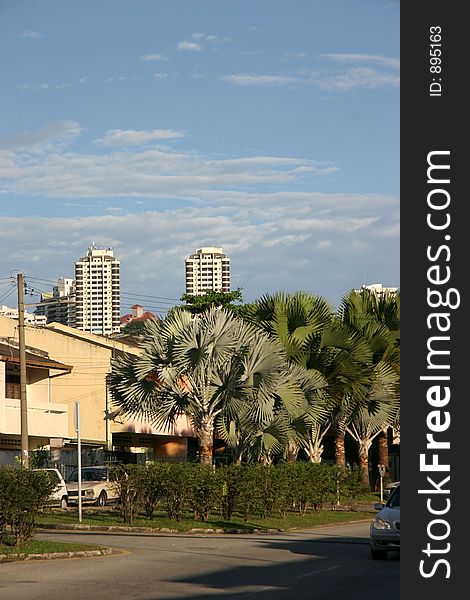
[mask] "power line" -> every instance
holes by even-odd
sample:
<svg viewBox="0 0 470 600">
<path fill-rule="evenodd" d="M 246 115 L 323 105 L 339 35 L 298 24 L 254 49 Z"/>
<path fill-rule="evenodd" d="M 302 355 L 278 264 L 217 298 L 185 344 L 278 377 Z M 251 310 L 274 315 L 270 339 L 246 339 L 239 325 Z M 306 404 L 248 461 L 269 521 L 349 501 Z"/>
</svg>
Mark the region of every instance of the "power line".
<svg viewBox="0 0 470 600">
<path fill-rule="evenodd" d="M 5 300 L 15 291 L 16 287 L 17 286 L 13 287 L 5 293 L 0 298 L 0 302 L 2 302 Z"/>
<path fill-rule="evenodd" d="M 121 297 L 126 296 L 132 298 L 147 298 L 155 300 L 163 300 L 173 302 L 178 302 L 181 300 L 178 298 L 165 297 L 149 294 L 144 294 L 137 292 L 133 292 L 121 291 Z M 36 276 L 25 275 L 25 278 L 33 282 L 45 283 L 57 284 L 57 280 L 53 280 L 35 277 Z M 68 279 L 73 279 L 72 277 Z"/>
</svg>

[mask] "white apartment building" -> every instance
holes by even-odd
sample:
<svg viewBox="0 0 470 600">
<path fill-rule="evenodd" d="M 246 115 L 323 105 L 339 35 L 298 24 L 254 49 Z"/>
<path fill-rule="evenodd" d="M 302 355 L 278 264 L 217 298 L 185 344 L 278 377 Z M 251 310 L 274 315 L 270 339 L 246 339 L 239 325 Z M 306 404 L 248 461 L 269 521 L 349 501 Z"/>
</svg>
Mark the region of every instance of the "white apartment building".
<svg viewBox="0 0 470 600">
<path fill-rule="evenodd" d="M 398 291 L 398 287 L 385 287 L 380 283 L 376 283 L 372 284 L 363 284 L 360 290 L 354 290 L 358 292 L 364 290 L 368 290 L 374 293 L 378 296 L 384 296 L 396 294 Z"/>
<path fill-rule="evenodd" d="M 75 280 L 71 278 L 59 277 L 57 286 L 54 286 L 52 292 L 42 292 L 40 302 L 35 311 L 35 315 L 44 315 L 48 323 L 57 322 L 72 327 L 76 327 Z"/>
<path fill-rule="evenodd" d="M 221 247 L 211 246 L 207 246 L 198 249 L 185 260 L 186 278 L 186 293 L 194 295 L 203 295 L 206 290 L 228 292 L 230 292 L 230 258 L 224 254 Z"/>
<path fill-rule="evenodd" d="M 114 257 L 112 248 L 98 248 L 93 245 L 87 250 L 87 255 L 79 259 L 75 264 L 76 329 L 102 335 L 108 335 L 120 331 L 120 261 Z"/>
</svg>

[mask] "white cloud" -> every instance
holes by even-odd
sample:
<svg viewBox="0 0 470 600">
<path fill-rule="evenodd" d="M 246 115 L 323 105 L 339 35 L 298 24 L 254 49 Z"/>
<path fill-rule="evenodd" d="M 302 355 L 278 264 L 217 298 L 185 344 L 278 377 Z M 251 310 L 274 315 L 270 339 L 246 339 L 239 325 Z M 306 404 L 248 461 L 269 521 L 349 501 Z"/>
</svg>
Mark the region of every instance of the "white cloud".
<svg viewBox="0 0 470 600">
<path fill-rule="evenodd" d="M 40 92 L 45 91 L 50 89 L 50 85 L 44 82 L 40 82 L 42 83 L 32 84 L 21 84 L 17 86 L 18 89 L 22 91 Z"/>
<path fill-rule="evenodd" d="M 175 129 L 133 130 L 116 129 L 107 131 L 102 138 L 95 140 L 94 144 L 112 149 L 99 154 L 85 150 L 78 152 L 66 151 L 65 144 L 82 134 L 82 128 L 75 121 L 62 121 L 33 132 L 29 132 L 0 140 L 0 148 L 11 151 L 9 173 L 16 173 L 4 181 L 3 190 L 10 193 L 27 194 L 40 197 L 101 197 L 124 196 L 148 198 L 192 198 L 206 194 L 211 190 L 235 190 L 242 187 L 264 185 L 277 185 L 303 181 L 309 178 L 329 174 L 338 169 L 335 164 L 295 157 L 255 156 L 240 158 L 214 158 L 191 152 L 181 153 L 164 147 L 140 148 L 135 147 L 184 137 L 184 132 Z"/>
<path fill-rule="evenodd" d="M 63 120 L 50 123 L 40 129 L 21 133 L 14 136 L 0 138 L 0 148 L 11 150 L 29 150 L 34 151 L 39 148 L 46 149 L 55 144 L 68 142 L 79 136 L 83 131 L 82 127 L 76 122 L 71 120 Z"/>
<path fill-rule="evenodd" d="M 236 190 L 247 186 L 254 187 L 261 185 L 282 185 L 331 172 L 334 167 L 301 159 L 258 157 L 239 160 L 214 160 L 200 155 L 179 153 L 161 149 L 134 151 L 117 151 L 103 155 L 66 152 L 53 150 L 42 155 L 40 161 L 34 154 L 29 156 L 24 152 L 13 157 L 17 175 L 4 182 L 3 189 L 9 193 L 28 194 L 33 196 L 54 198 L 87 197 L 182 198 L 206 198 L 209 191 Z M 116 145 L 143 143 L 147 136 L 125 134 L 121 137 L 112 133 L 108 143 Z"/>
<path fill-rule="evenodd" d="M 13 202 L 16 195 L 27 195 L 52 208 L 56 202 L 62 213 L 71 217 L 0 217 L 0 272 L 8 273 L 11 269 L 11 256 L 15 257 L 15 266 L 28 274 L 47 279 L 73 274 L 73 264 L 93 241 L 113 247 L 121 262 L 123 289 L 178 299 L 184 290 L 184 258 L 208 239 L 214 239 L 232 258 L 232 287 L 243 287 L 244 299 L 249 301 L 267 292 L 306 289 L 336 301 L 346 291 L 363 283 L 364 277 L 391 285 L 396 283 L 399 258 L 399 201 L 395 196 L 375 194 L 328 194 L 315 192 L 316 178 L 337 169 L 334 164 L 296 157 L 259 155 L 246 157 L 216 158 L 191 152 L 177 152 L 161 147 L 137 148 L 133 146 L 169 139 L 182 133 L 171 129 L 146 130 L 110 130 L 101 138 L 102 154 L 85 149 L 80 152 L 67 149 L 64 143 L 72 141 L 84 131 L 75 121 L 61 121 L 41 129 L 1 140 L 0 149 L 1 192 Z"/>
<path fill-rule="evenodd" d="M 221 37 L 217 35 L 200 32 L 196 32 L 190 35 L 192 40 L 196 40 L 199 42 L 204 42 L 208 44 L 216 44 L 220 43 L 224 44 L 232 42 L 232 38 L 228 37 Z"/>
<path fill-rule="evenodd" d="M 182 51 L 201 52 L 203 48 L 203 46 L 202 45 L 194 42 L 186 41 L 182 41 L 178 43 L 177 47 L 178 51 Z"/>
<path fill-rule="evenodd" d="M 204 33 L 200 32 L 195 32 L 190 36 L 192 40 L 208 41 L 206 40 L 213 41 L 218 40 L 217 36 L 212 35 L 208 35 Z"/>
<path fill-rule="evenodd" d="M 397 69 L 400 67 L 400 63 L 399 59 L 377 55 L 365 54 L 343 53 L 332 53 L 323 55 L 335 61 L 346 62 L 371 62 L 382 66 L 389 67 Z"/>
<path fill-rule="evenodd" d="M 160 54 L 146 54 L 148 55 L 141 56 L 140 59 L 142 61 L 167 61 L 168 57 L 165 56 Z"/>
<path fill-rule="evenodd" d="M 357 88 L 367 88 L 371 89 L 383 87 L 398 87 L 400 81 L 398 76 L 394 74 L 382 73 L 368 67 L 355 67 L 337 75 L 321 76 L 317 73 L 305 69 L 299 70 L 295 76 L 280 74 L 276 75 L 240 73 L 222 76 L 221 79 L 236 87 L 287 87 L 313 85 L 329 91 L 348 91 Z"/>
<path fill-rule="evenodd" d="M 105 136 L 95 142 L 100 145 L 107 146 L 133 146 L 147 144 L 156 141 L 178 139 L 184 137 L 185 134 L 183 132 L 171 129 L 156 129 L 151 131 L 137 130 L 128 130 L 114 129 L 106 132 Z"/>
<path fill-rule="evenodd" d="M 253 74 L 239 73 L 230 75 L 222 76 L 222 79 L 235 86 L 244 87 L 258 87 L 281 86 L 287 86 L 296 85 L 304 83 L 303 79 L 296 77 L 281 75 L 267 75 Z"/>
<path fill-rule="evenodd" d="M 208 239 L 214 239 L 231 256 L 232 272 L 232 287 L 242 286 L 245 300 L 252 300 L 267 292 L 306 289 L 335 300 L 348 290 L 361 284 L 364 276 L 389 284 L 398 262 L 398 235 L 386 237 L 383 232 L 399 221 L 395 214 L 399 199 L 390 196 L 366 195 L 291 194 L 285 193 L 233 199 L 218 203 L 215 199 L 194 207 L 187 205 L 183 208 L 113 214 L 118 207 L 115 199 L 105 215 L 102 205 L 98 210 L 101 214 L 73 218 L 43 217 L 0 218 L 0 229 L 5 232 L 0 242 L 0 272 L 8 273 L 11 267 L 8 256 L 15 255 L 15 268 L 20 268 L 28 275 L 49 279 L 73 274 L 73 264 L 93 241 L 114 248 L 115 255 L 121 260 L 122 290 L 126 292 L 153 294 L 178 299 L 184 291 L 184 258 Z M 67 242 L 64 241 L 63 231 L 67 231 Z"/>
<path fill-rule="evenodd" d="M 19 34 L 19 37 L 33 39 L 37 40 L 45 37 L 45 35 L 40 33 L 41 32 L 26 30 Z"/>
<path fill-rule="evenodd" d="M 371 68 L 363 67 L 358 67 L 350 69 L 344 73 L 334 76 L 326 77 L 316 82 L 321 88 L 331 91 L 348 91 L 357 88 L 371 88 L 371 89 L 383 87 L 398 87 L 400 82 L 399 77 L 394 75 L 380 73 Z"/>
</svg>

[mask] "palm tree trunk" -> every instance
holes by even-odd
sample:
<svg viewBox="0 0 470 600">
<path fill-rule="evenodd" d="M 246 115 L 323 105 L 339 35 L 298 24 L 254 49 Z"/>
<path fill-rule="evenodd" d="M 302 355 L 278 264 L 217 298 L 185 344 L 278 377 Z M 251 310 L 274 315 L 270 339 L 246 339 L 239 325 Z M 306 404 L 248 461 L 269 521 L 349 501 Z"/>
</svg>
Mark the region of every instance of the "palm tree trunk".
<svg viewBox="0 0 470 600">
<path fill-rule="evenodd" d="M 296 462 L 298 453 L 299 451 L 299 447 L 297 443 L 293 441 L 289 441 L 287 445 L 286 456 L 286 458 L 287 462 L 291 463 Z"/>
<path fill-rule="evenodd" d="M 386 469 L 386 474 L 388 474 L 389 464 L 388 442 L 387 429 L 383 429 L 378 436 L 378 460 L 380 465 L 385 465 Z"/>
<path fill-rule="evenodd" d="M 358 449 L 359 461 L 359 465 L 362 483 L 370 489 L 369 472 L 369 458 L 368 458 L 371 441 L 368 439 L 359 440 Z"/>
<path fill-rule="evenodd" d="M 197 433 L 199 444 L 199 463 L 207 465 L 212 465 L 213 453 L 214 420 L 212 416 L 203 418 L 200 428 Z"/>
<path fill-rule="evenodd" d="M 340 422 L 336 425 L 335 432 L 334 440 L 335 448 L 335 465 L 346 466 L 345 438 L 345 423 Z"/>
<path fill-rule="evenodd" d="M 315 463 L 321 463 L 321 457 L 324 449 L 323 445 L 317 443 L 313 444 L 314 443 L 310 442 L 309 443 L 307 451 L 309 459 L 310 462 Z"/>
</svg>

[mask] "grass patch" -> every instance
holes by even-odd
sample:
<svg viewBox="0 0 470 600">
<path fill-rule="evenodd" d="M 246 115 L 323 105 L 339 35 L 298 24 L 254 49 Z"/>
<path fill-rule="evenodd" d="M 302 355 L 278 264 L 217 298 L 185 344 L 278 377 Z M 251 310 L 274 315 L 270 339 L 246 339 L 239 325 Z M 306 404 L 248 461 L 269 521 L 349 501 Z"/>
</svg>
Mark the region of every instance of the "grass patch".
<svg viewBox="0 0 470 600">
<path fill-rule="evenodd" d="M 141 515 L 136 517 L 131 527 L 143 527 L 157 529 L 169 529 L 181 532 L 187 532 L 193 529 L 216 529 L 227 531 L 235 529 L 244 531 L 276 529 L 286 530 L 291 529 L 313 528 L 321 525 L 342 523 L 362 519 L 366 520 L 371 519 L 374 513 L 342 510 L 323 510 L 316 513 L 307 513 L 302 517 L 298 513 L 290 512 L 284 517 L 276 517 L 264 518 L 254 517 L 247 523 L 241 516 L 236 515 L 229 521 L 216 514 L 212 515 L 207 521 L 203 521 L 194 519 L 192 513 L 186 513 L 179 521 L 168 519 L 163 512 L 156 511 L 151 520 Z M 123 521 L 117 509 L 108 507 L 104 509 L 90 507 L 82 510 L 82 525 L 102 527 L 128 526 Z M 38 520 L 38 526 L 45 525 L 78 525 L 78 512 L 68 509 L 51 511 L 40 516 Z"/>
<path fill-rule="evenodd" d="M 105 548 L 102 546 L 96 545 L 48 541 L 31 540 L 17 546 L 7 546 L 0 544 L 0 554 L 10 555 L 12 556 L 20 554 L 42 554 L 62 552 L 72 552 L 96 550 L 101 550 Z"/>
</svg>

